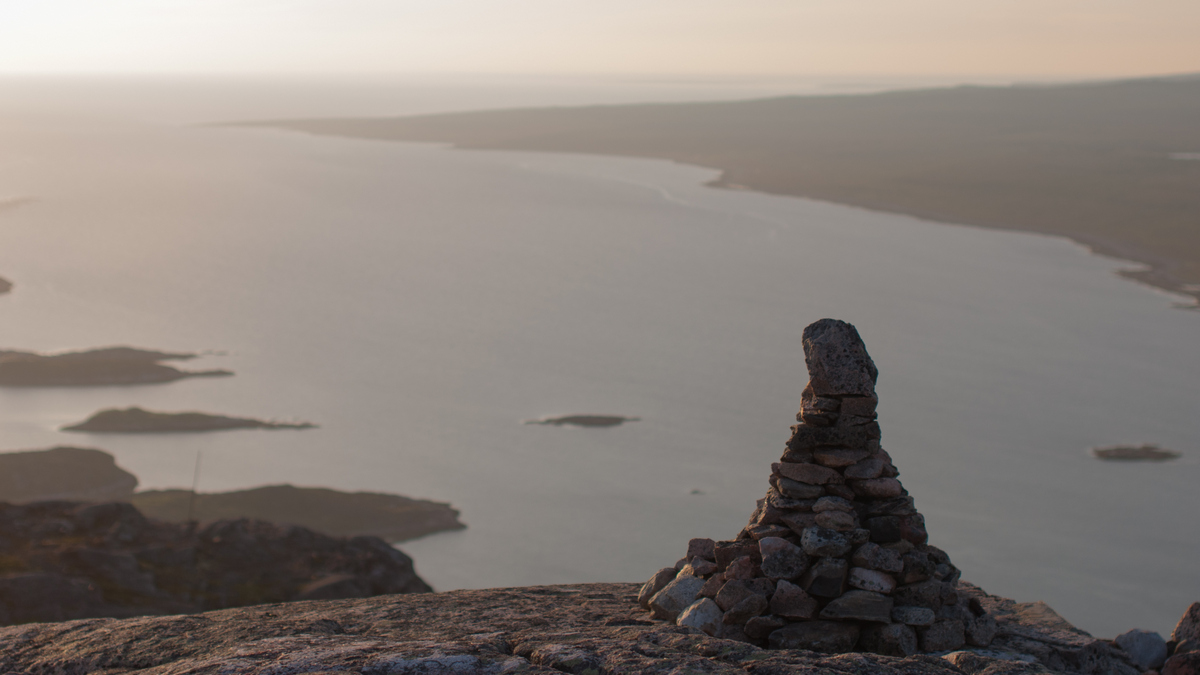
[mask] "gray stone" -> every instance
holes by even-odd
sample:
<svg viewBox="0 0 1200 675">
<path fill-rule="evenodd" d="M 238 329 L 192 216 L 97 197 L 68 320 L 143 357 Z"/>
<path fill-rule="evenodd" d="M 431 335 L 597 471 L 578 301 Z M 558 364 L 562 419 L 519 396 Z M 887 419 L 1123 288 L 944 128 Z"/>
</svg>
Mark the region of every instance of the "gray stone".
<svg viewBox="0 0 1200 675">
<path fill-rule="evenodd" d="M 979 616 L 974 616 L 967 618 L 964 625 L 965 631 L 965 637 L 968 644 L 977 647 L 988 647 L 998 634 L 999 628 L 997 622 L 991 615 L 984 614 Z"/>
<path fill-rule="evenodd" d="M 720 627 L 723 613 L 713 600 L 706 598 L 702 598 L 687 607 L 679 616 L 677 620 L 677 625 L 695 628 L 709 635 L 716 635 Z"/>
<path fill-rule="evenodd" d="M 820 608 L 818 602 L 800 587 L 787 581 L 779 581 L 774 594 L 771 598 L 769 607 L 772 614 L 793 619 L 810 619 L 815 617 L 817 612 Z"/>
<path fill-rule="evenodd" d="M 849 570 L 847 581 L 849 586 L 863 590 L 881 593 L 886 595 L 891 593 L 896 587 L 896 582 L 893 577 L 883 572 L 860 567 L 854 567 Z"/>
<path fill-rule="evenodd" d="M 885 500 L 878 500 L 866 503 L 863 510 L 860 515 L 865 517 L 888 516 L 901 516 L 916 513 L 914 501 L 911 496 L 906 495 L 897 498 Z"/>
<path fill-rule="evenodd" d="M 646 610 L 650 610 L 650 601 L 652 597 L 660 591 L 677 576 L 677 571 L 673 567 L 669 568 L 662 568 L 651 577 L 641 588 L 638 595 L 638 602 L 641 607 Z"/>
<path fill-rule="evenodd" d="M 757 594 L 753 594 L 748 596 L 729 609 L 724 615 L 722 621 L 726 624 L 744 624 L 753 617 L 761 615 L 768 607 L 768 602 L 766 598 Z"/>
<path fill-rule="evenodd" d="M 785 525 L 762 525 L 748 528 L 748 532 L 753 540 L 760 541 L 765 538 L 776 537 L 784 537 L 792 533 L 791 529 Z"/>
<path fill-rule="evenodd" d="M 845 532 L 857 529 L 857 520 L 854 514 L 843 511 L 827 511 L 825 512 L 817 513 L 814 520 L 817 526 L 823 528 L 841 532 Z"/>
<path fill-rule="evenodd" d="M 774 649 L 799 649 L 824 653 L 846 653 L 852 651 L 859 638 L 859 627 L 854 623 L 826 621 L 807 621 L 790 624 L 771 633 L 769 637 L 769 646 Z"/>
<path fill-rule="evenodd" d="M 932 626 L 918 630 L 919 643 L 922 650 L 928 652 L 953 651 L 962 648 L 965 644 L 964 627 L 962 621 L 948 621 L 944 620 L 935 622 Z"/>
<path fill-rule="evenodd" d="M 715 562 L 715 541 L 710 538 L 694 538 L 689 541 L 686 557 L 690 560 L 698 557 Z"/>
<path fill-rule="evenodd" d="M 812 507 L 813 513 L 820 513 L 828 511 L 837 511 L 854 512 L 854 506 L 852 502 L 841 497 L 829 496 L 825 496 L 816 500 Z"/>
<path fill-rule="evenodd" d="M 769 616 L 756 616 L 749 619 L 743 628 L 746 635 L 753 640 L 766 640 L 772 632 L 788 624 L 783 618 L 767 615 Z"/>
<path fill-rule="evenodd" d="M 823 466 L 836 469 L 853 465 L 871 455 L 869 451 L 859 448 L 818 448 L 813 451 L 814 459 Z"/>
<path fill-rule="evenodd" d="M 1161 671 L 1161 675 L 1200 675 L 1200 652 L 1188 652 L 1174 655 L 1167 659 Z"/>
<path fill-rule="evenodd" d="M 759 540 L 760 551 L 763 559 L 761 568 L 764 575 L 772 579 L 796 579 L 808 568 L 809 560 L 801 548 L 782 538 L 771 537 Z"/>
<path fill-rule="evenodd" d="M 920 551 L 913 551 L 903 555 L 903 572 L 899 575 L 899 579 L 902 584 L 911 584 L 921 582 L 932 578 L 936 570 L 935 564 L 927 553 Z"/>
<path fill-rule="evenodd" d="M 738 541 L 725 541 L 717 542 L 715 546 L 715 554 L 718 570 L 724 571 L 733 560 L 743 556 L 750 556 L 758 563 L 760 559 L 757 542 L 750 540 L 740 540 Z"/>
<path fill-rule="evenodd" d="M 679 575 L 651 598 L 650 603 L 650 608 L 656 618 L 672 621 L 675 621 L 679 614 L 696 600 L 705 580 L 696 577 Z"/>
<path fill-rule="evenodd" d="M 760 577 L 751 580 L 748 582 L 752 591 L 757 594 L 761 595 L 768 598 L 775 592 L 776 586 L 776 582 L 770 579 Z"/>
<path fill-rule="evenodd" d="M 903 496 L 904 491 L 900 482 L 894 478 L 873 478 L 873 479 L 849 481 L 850 487 L 857 496 L 872 499 L 885 499 Z"/>
<path fill-rule="evenodd" d="M 848 486 L 843 484 L 829 484 L 825 486 L 825 488 L 827 494 L 849 500 L 854 500 L 856 496 L 852 489 Z"/>
<path fill-rule="evenodd" d="M 727 611 L 739 603 L 747 597 L 758 594 L 756 588 L 750 583 L 744 580 L 729 580 L 722 587 L 715 597 L 715 601 L 722 611 Z"/>
<path fill-rule="evenodd" d="M 869 457 L 865 459 L 845 468 L 843 472 L 844 477 L 849 480 L 861 480 L 878 478 L 883 475 L 884 469 L 884 462 L 880 459 L 876 457 Z"/>
<path fill-rule="evenodd" d="M 708 578 L 699 593 L 699 596 L 713 598 L 717 595 L 727 580 L 723 572 L 719 572 Z"/>
<path fill-rule="evenodd" d="M 914 584 L 899 586 L 892 594 L 898 606 L 911 606 L 924 607 L 936 612 L 945 603 L 944 599 L 948 594 L 945 583 L 934 580 L 929 580 Z"/>
<path fill-rule="evenodd" d="M 900 517 L 900 530 L 902 539 L 909 541 L 919 546 L 927 543 L 928 539 L 928 533 L 925 526 L 924 516 L 918 513 Z M 879 479 L 882 480 L 895 480 L 893 479 Z"/>
<path fill-rule="evenodd" d="M 865 417 L 872 417 L 876 415 L 878 400 L 877 395 L 869 396 L 854 396 L 841 399 L 839 409 L 840 414 Z"/>
<path fill-rule="evenodd" d="M 894 602 L 891 598 L 881 594 L 862 590 L 851 590 L 829 602 L 822 610 L 819 616 L 824 619 L 838 619 L 842 620 L 851 619 L 884 623 L 890 622 Z"/>
<path fill-rule="evenodd" d="M 782 517 L 782 522 L 794 533 L 801 536 L 808 529 L 816 526 L 816 513 L 792 513 Z"/>
<path fill-rule="evenodd" d="M 819 527 L 810 527 L 804 531 L 801 540 L 801 546 L 808 555 L 818 557 L 841 557 L 850 552 L 850 545 L 845 536 L 833 530 Z"/>
<path fill-rule="evenodd" d="M 825 495 L 825 490 L 823 487 L 800 482 L 781 476 L 774 476 L 774 480 L 773 484 L 782 495 L 789 498 L 799 500 L 811 500 L 819 498 Z"/>
<path fill-rule="evenodd" d="M 785 478 L 802 483 L 813 485 L 821 485 L 842 483 L 843 479 L 840 473 L 833 469 L 815 464 L 804 463 L 800 464 L 785 462 L 780 462 L 778 471 L 779 475 Z"/>
<path fill-rule="evenodd" d="M 894 622 L 911 626 L 924 627 L 930 626 L 934 623 L 936 616 L 934 611 L 926 607 L 908 606 L 894 608 L 891 615 Z"/>
<path fill-rule="evenodd" d="M 899 574 L 904 568 L 902 557 L 899 553 L 882 547 L 875 543 L 865 543 L 854 552 L 851 561 L 854 566 L 881 571 L 891 574 Z"/>
<path fill-rule="evenodd" d="M 844 589 L 847 565 L 845 560 L 838 558 L 823 558 L 811 566 L 807 572 L 801 577 L 800 586 L 810 594 L 825 598 L 833 598 L 841 595 Z"/>
<path fill-rule="evenodd" d="M 854 396 L 871 397 L 875 395 L 874 388 L 878 372 L 854 326 L 848 323 L 832 319 L 823 319 L 805 328 L 802 339 L 806 365 L 810 376 L 810 386 L 814 396 Z"/>
<path fill-rule="evenodd" d="M 1119 647 L 1124 650 L 1131 660 L 1143 670 L 1151 670 L 1158 669 L 1167 660 L 1167 648 L 1166 641 L 1156 632 L 1134 629 L 1117 636 L 1114 640 Z"/>
<path fill-rule="evenodd" d="M 849 427 L 818 427 L 806 424 L 793 426 L 793 434 L 787 443 L 787 447 L 794 450 L 809 450 L 814 451 L 819 448 L 849 448 L 862 449 L 873 453 L 877 450 L 881 433 L 878 423 L 874 422 L 866 425 Z"/>
<path fill-rule="evenodd" d="M 1176 642 L 1193 641 L 1200 641 L 1200 602 L 1196 602 L 1191 605 L 1180 620 L 1174 630 L 1171 639 Z"/>
<path fill-rule="evenodd" d="M 748 580 L 759 576 L 761 569 L 753 560 L 750 556 L 743 556 L 730 563 L 724 572 L 726 578 L 732 580 Z"/>
<path fill-rule="evenodd" d="M 852 547 L 857 548 L 869 542 L 870 538 L 870 530 L 859 528 L 846 533 L 846 535 L 848 540 Z"/>
<path fill-rule="evenodd" d="M 917 637 L 915 631 L 909 626 L 902 624 L 871 624 L 862 629 L 862 633 L 856 649 L 888 656 L 907 657 L 917 653 Z"/>
<path fill-rule="evenodd" d="M 716 572 L 716 563 L 700 557 L 694 557 L 691 561 L 679 574 L 690 574 L 691 576 L 706 577 Z"/>
</svg>

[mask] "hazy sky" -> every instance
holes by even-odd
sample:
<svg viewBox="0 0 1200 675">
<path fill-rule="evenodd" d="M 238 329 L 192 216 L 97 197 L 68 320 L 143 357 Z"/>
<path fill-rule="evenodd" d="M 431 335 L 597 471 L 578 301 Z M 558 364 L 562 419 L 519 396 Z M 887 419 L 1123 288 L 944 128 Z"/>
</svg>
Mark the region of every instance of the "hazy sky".
<svg viewBox="0 0 1200 675">
<path fill-rule="evenodd" d="M 820 75 L 833 74 L 1120 75 L 1200 71 L 1200 0 L 660 0 L 0 0 L 0 72 L 347 72 L 370 73 L 452 72 Z"/>
</svg>

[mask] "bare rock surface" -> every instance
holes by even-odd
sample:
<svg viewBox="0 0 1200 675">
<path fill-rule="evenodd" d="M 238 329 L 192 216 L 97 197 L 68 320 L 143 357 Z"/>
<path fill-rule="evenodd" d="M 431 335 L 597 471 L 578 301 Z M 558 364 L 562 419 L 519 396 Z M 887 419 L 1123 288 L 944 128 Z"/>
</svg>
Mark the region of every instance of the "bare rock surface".
<svg viewBox="0 0 1200 675">
<path fill-rule="evenodd" d="M 122 619 L 95 619 L 0 628 L 0 672 L 67 675 L 99 673 L 298 675 L 304 673 L 416 674 L 487 673 L 665 674 L 669 673 L 849 675 L 1008 675 L 1056 672 L 1124 672 L 1119 670 L 1055 671 L 1027 653 L 997 650 L 960 651 L 954 654 L 901 657 L 859 653 L 833 655 L 791 648 L 768 650 L 750 644 L 708 636 L 699 629 L 653 621 L 637 604 L 638 586 L 631 584 L 584 584 L 373 597 L 367 599 L 263 605 L 193 615 Z M 1032 643 L 1058 644 L 1057 632 L 1081 633 L 1067 627 L 1022 623 L 1016 611 L 1007 623 Z M 811 635 L 791 634 L 807 624 L 801 623 L 778 637 L 813 644 L 850 639 L 854 624 L 838 624 L 846 635 L 809 629 Z M 994 603 L 1016 603 L 980 594 Z"/>
</svg>

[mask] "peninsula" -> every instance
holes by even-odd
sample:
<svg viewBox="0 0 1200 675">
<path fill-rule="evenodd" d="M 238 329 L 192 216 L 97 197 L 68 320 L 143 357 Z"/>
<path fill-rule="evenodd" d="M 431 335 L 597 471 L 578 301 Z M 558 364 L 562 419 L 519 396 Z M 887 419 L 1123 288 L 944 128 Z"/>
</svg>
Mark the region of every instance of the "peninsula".
<svg viewBox="0 0 1200 675">
<path fill-rule="evenodd" d="M 437 532 L 466 529 L 458 519 L 459 512 L 446 503 L 415 499 L 391 494 L 364 492 L 345 492 L 324 488 L 300 487 L 284 484 L 220 493 L 199 493 L 194 496 L 190 490 L 164 490 L 140 492 L 127 497 L 147 517 L 170 522 L 185 522 L 189 519 L 204 522 L 235 518 L 249 518 L 299 526 L 333 536 L 376 536 L 390 543 L 402 542 Z"/>
<path fill-rule="evenodd" d="M 400 141 L 449 143 L 461 148 L 581 153 L 667 159 L 722 171 L 714 186 L 813 198 L 951 223 L 1036 232 L 1072 238 L 1098 253 L 1143 263 L 1146 268 L 1121 272 L 1124 276 L 1200 299 L 1200 157 L 1200 83 L 1199 75 L 1055 86 L 967 87 L 857 95 L 787 97 L 752 101 L 506 110 L 393 118 L 297 120 L 256 123 L 317 134 Z"/>
<path fill-rule="evenodd" d="M 65 431 L 72 431 L 98 433 L 152 433 L 199 432 L 238 429 L 305 429 L 316 428 L 315 424 L 304 422 L 296 423 L 274 422 L 248 418 L 233 417 L 194 412 L 167 413 L 150 411 L 137 407 L 121 409 L 114 408 L 101 410 L 82 422 L 61 428 Z"/>
<path fill-rule="evenodd" d="M 196 359 L 197 354 L 164 352 L 125 347 L 110 347 L 94 350 L 46 354 L 18 351 L 0 351 L 0 387 L 70 387 L 132 385 L 162 383 L 193 377 L 232 376 L 233 372 L 225 370 L 183 371 L 161 362 Z"/>
<path fill-rule="evenodd" d="M 49 449 L 0 453 L 0 502 L 19 504 L 54 501 L 93 502 L 117 501 L 131 503 L 149 518 L 175 523 L 195 522 L 208 523 L 224 519 L 247 518 L 303 527 L 335 537 L 375 536 L 393 544 L 439 532 L 465 529 L 457 510 L 447 503 L 374 492 L 345 492 L 326 488 L 274 485 L 217 493 L 199 493 L 194 496 L 190 490 L 175 489 L 135 492 L 139 478 L 116 464 L 112 455 L 100 449 L 57 447 Z"/>
</svg>

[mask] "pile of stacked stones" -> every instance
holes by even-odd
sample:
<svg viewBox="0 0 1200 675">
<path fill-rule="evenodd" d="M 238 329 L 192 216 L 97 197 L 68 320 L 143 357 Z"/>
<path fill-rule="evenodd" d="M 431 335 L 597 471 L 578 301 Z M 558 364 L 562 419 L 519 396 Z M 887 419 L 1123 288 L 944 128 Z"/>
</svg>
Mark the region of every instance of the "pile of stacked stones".
<svg viewBox="0 0 1200 675">
<path fill-rule="evenodd" d="M 826 318 L 805 328 L 802 344 L 810 377 L 786 452 L 772 467 L 769 490 L 747 525 L 733 541 L 690 540 L 686 558 L 654 575 L 641 590 L 638 601 L 657 618 L 696 628 L 711 635 L 777 648 L 796 648 L 831 653 L 861 651 L 900 656 L 988 645 L 996 634 L 996 623 L 978 603 L 956 593 L 960 574 L 944 551 L 929 545 L 924 520 L 898 479 L 898 472 L 880 442 L 875 385 L 878 373 L 855 328 L 847 323 Z"/>
</svg>

